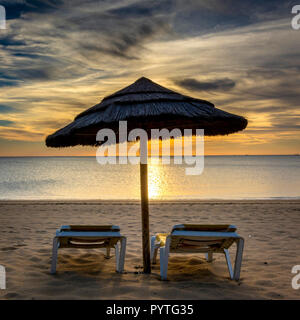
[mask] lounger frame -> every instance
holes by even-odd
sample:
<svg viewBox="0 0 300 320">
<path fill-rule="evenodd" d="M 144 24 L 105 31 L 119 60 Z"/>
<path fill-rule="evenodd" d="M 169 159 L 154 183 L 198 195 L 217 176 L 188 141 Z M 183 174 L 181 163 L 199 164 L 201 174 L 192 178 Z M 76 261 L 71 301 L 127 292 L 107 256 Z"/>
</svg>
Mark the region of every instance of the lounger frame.
<svg viewBox="0 0 300 320">
<path fill-rule="evenodd" d="M 158 251 L 160 249 L 160 274 L 162 280 L 167 280 L 169 253 L 205 253 L 208 262 L 213 262 L 213 253 L 223 253 L 225 256 L 230 277 L 230 279 L 238 281 L 240 278 L 240 274 L 244 244 L 244 239 L 235 232 L 203 231 L 195 231 L 173 230 L 171 234 L 167 236 L 164 247 L 160 243 L 156 241 L 156 236 L 152 236 L 151 241 L 151 260 L 153 264 L 155 264 Z M 197 249 L 180 247 L 176 247 L 176 243 L 182 239 L 194 241 L 199 245 Z M 234 270 L 232 266 L 228 248 L 235 242 L 237 246 L 236 252 Z M 199 248 L 205 239 L 209 241 L 214 239 L 223 241 L 219 247 L 211 247 L 204 245 L 203 248 Z M 230 230 L 235 230 L 235 226 L 230 226 Z"/>
<path fill-rule="evenodd" d="M 116 266 L 116 271 L 121 274 L 124 270 L 124 266 L 126 250 L 126 238 L 120 234 L 118 226 L 112 226 L 112 231 L 84 231 L 84 227 L 82 227 L 82 230 L 76 231 L 72 231 L 72 228 L 69 226 L 64 226 L 56 231 L 56 234 L 53 240 L 52 258 L 51 265 L 51 274 L 55 274 L 57 266 L 58 250 L 60 248 L 106 248 L 106 254 L 105 258 L 111 258 L 110 252 L 111 248 L 115 248 Z"/>
</svg>

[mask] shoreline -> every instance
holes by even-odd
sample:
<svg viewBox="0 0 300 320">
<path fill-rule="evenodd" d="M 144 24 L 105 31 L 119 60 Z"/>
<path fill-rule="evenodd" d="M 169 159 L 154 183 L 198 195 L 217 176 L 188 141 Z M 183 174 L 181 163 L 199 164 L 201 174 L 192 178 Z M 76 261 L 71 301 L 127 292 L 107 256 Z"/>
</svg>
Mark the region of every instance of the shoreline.
<svg viewBox="0 0 300 320">
<path fill-rule="evenodd" d="M 0 204 L 29 204 L 33 203 L 50 204 L 57 203 L 62 204 L 66 203 L 67 204 L 89 204 L 87 203 L 96 204 L 102 204 L 115 203 L 120 204 L 124 203 L 129 204 L 139 204 L 141 200 L 137 199 L 128 200 L 124 199 L 112 199 L 114 200 L 106 199 L 100 200 L 94 199 L 61 199 L 63 200 L 55 199 L 23 199 L 13 200 L 15 199 L 1 200 L 0 198 Z M 292 198 L 274 198 L 260 199 L 202 199 L 188 200 L 190 199 L 183 200 L 179 199 L 171 200 L 149 199 L 149 204 L 170 204 L 174 203 L 183 204 L 196 203 L 194 204 L 203 203 L 210 203 L 208 204 L 217 203 L 222 203 L 226 204 L 235 203 L 252 203 L 259 202 L 257 203 L 279 202 L 277 203 L 286 202 L 300 202 L 300 197 Z"/>
</svg>

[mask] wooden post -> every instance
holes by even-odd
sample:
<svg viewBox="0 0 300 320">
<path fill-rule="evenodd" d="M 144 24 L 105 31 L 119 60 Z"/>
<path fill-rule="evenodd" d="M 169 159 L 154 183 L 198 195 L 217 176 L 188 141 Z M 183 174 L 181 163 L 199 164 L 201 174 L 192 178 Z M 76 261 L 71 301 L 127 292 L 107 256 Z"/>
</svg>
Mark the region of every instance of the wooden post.
<svg viewBox="0 0 300 320">
<path fill-rule="evenodd" d="M 148 189 L 148 177 L 147 156 L 148 158 L 147 151 L 147 140 L 143 142 L 143 139 L 140 139 L 140 178 L 141 186 L 140 184 L 141 190 L 141 205 L 142 227 L 142 233 L 143 255 L 143 261 L 144 273 L 148 274 L 151 273 L 150 248 L 150 244 L 149 223 L 149 212 Z"/>
</svg>

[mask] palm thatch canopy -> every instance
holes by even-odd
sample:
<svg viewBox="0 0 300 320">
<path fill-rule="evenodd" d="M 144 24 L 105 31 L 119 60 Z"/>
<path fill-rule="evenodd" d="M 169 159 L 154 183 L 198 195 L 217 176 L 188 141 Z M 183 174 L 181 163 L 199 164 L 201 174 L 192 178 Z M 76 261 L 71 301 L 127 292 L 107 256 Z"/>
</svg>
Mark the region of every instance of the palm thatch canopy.
<svg viewBox="0 0 300 320">
<path fill-rule="evenodd" d="M 184 129 L 204 129 L 204 133 L 209 136 L 216 135 L 224 135 L 243 130 L 247 125 L 247 119 L 215 108 L 213 104 L 207 101 L 182 95 L 157 84 L 146 78 L 142 77 L 129 86 L 105 98 L 98 104 L 79 114 L 72 123 L 52 134 L 47 137 L 46 144 L 49 147 L 63 147 L 79 145 L 96 145 L 100 144 L 96 140 L 97 131 L 103 128 L 109 128 L 113 130 L 117 133 L 119 128 L 119 121 L 127 121 L 128 131 L 137 128 L 141 128 L 147 131 L 149 135 L 151 129 L 160 129 L 165 128 L 171 130 L 175 128 Z"/>
</svg>

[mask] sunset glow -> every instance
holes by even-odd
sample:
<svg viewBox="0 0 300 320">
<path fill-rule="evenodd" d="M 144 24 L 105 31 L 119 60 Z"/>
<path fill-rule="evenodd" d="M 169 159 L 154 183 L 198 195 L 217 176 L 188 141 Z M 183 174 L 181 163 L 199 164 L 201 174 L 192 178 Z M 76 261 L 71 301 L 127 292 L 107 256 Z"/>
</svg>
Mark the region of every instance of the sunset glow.
<svg viewBox="0 0 300 320">
<path fill-rule="evenodd" d="M 216 107 L 247 117 L 249 124 L 244 132 L 231 136 L 206 138 L 205 154 L 294 154 L 300 152 L 299 73 L 300 33 L 290 27 L 291 16 L 285 5 L 280 1 L 281 9 L 270 6 L 267 18 L 260 15 L 265 9 L 263 4 L 257 2 L 255 19 L 247 21 L 246 16 L 251 13 L 251 5 L 247 3 L 240 9 L 244 18 L 237 19 L 238 15 L 219 1 L 189 1 L 182 3 L 176 0 L 172 6 L 168 1 L 161 1 L 157 8 L 146 1 L 139 3 L 127 0 L 110 2 L 89 1 L 83 6 L 81 1 L 62 1 L 56 5 L 47 2 L 42 10 L 34 6 L 12 5 L 20 1 L 4 1 L 7 11 L 7 30 L 0 30 L 0 156 L 95 155 L 94 148 L 46 149 L 44 139 L 49 134 L 72 121 L 78 113 L 98 103 L 102 98 L 131 83 L 143 75 L 178 92 L 211 101 Z M 208 11 L 210 18 L 209 22 L 205 17 Z"/>
</svg>

